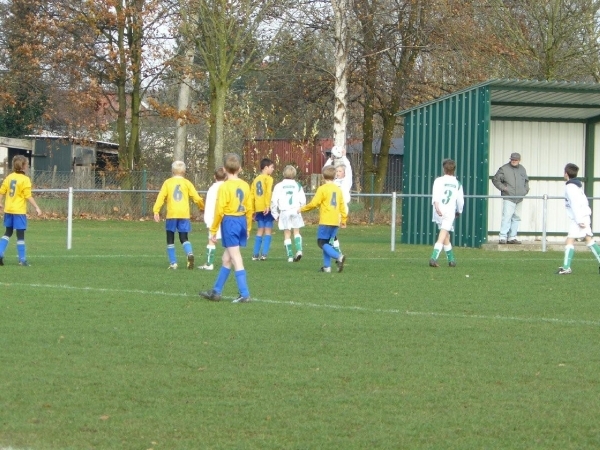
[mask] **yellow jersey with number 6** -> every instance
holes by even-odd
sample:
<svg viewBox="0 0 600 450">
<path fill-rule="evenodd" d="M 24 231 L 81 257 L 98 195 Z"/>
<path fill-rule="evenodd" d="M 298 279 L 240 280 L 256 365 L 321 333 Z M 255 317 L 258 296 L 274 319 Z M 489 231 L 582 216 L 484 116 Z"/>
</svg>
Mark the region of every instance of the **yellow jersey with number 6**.
<svg viewBox="0 0 600 450">
<path fill-rule="evenodd" d="M 201 211 L 204 209 L 204 202 L 197 192 L 192 183 L 188 180 L 180 176 L 175 176 L 168 179 L 164 182 L 158 195 L 153 210 L 154 214 L 159 213 L 164 203 L 166 203 L 166 219 L 190 219 L 190 200 L 191 198 Z"/>
</svg>

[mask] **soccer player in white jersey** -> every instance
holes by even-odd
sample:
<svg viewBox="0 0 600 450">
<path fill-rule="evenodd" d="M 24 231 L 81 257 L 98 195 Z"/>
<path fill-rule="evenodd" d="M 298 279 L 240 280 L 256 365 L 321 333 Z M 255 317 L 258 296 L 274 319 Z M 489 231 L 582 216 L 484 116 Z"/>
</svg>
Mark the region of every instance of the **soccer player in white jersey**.
<svg viewBox="0 0 600 450">
<path fill-rule="evenodd" d="M 298 211 L 300 207 L 306 205 L 306 195 L 301 185 L 295 180 L 297 172 L 294 166 L 288 164 L 283 171 L 284 180 L 275 185 L 271 199 L 271 213 L 278 222 L 279 230 L 283 230 L 284 234 L 284 244 L 289 262 L 298 262 L 302 256 L 302 237 L 300 233 L 300 228 L 304 227 L 304 222 L 302 216 Z M 292 230 L 294 239 L 295 256 L 292 247 Z"/>
<path fill-rule="evenodd" d="M 429 261 L 429 266 L 434 267 L 440 267 L 437 261 L 442 249 L 446 252 L 448 263 L 450 267 L 455 267 L 456 263 L 450 239 L 450 232 L 454 231 L 454 220 L 462 213 L 464 205 L 464 195 L 462 185 L 454 176 L 456 167 L 456 163 L 450 159 L 445 159 L 442 164 L 444 175 L 435 179 L 433 186 L 432 198 L 433 212 L 433 222 L 437 223 L 439 230 L 438 238 Z"/>
<path fill-rule="evenodd" d="M 227 177 L 227 173 L 223 167 L 218 167 L 214 173 L 214 183 L 209 188 L 206 196 L 204 216 L 204 221 L 208 229 L 207 255 L 206 264 L 197 267 L 202 270 L 213 270 L 216 251 L 216 245 L 211 239 L 211 235 L 210 228 L 213 223 L 217 201 L 217 194 L 220 187 L 223 184 Z M 221 240 L 221 229 L 219 228 L 216 234 L 216 239 Z"/>
<path fill-rule="evenodd" d="M 336 159 L 334 166 L 336 171 L 335 174 L 334 184 L 336 184 L 341 189 L 343 196 L 343 200 L 346 210 L 346 214 L 349 215 L 349 205 L 351 198 L 351 193 L 350 191 L 352 182 L 346 174 L 346 166 L 342 159 Z M 339 239 L 337 235 L 336 236 L 331 244 L 337 252 L 341 252 L 340 247 Z"/>
<path fill-rule="evenodd" d="M 584 239 L 588 247 L 592 252 L 600 264 L 600 246 L 594 241 L 591 226 L 591 210 L 589 206 L 588 200 L 583 190 L 581 181 L 576 178 L 578 173 L 579 167 L 574 164 L 570 163 L 565 166 L 564 173 L 564 177 L 566 181 L 565 190 L 565 204 L 567 216 L 570 220 L 570 225 L 566 241 L 564 259 L 563 264 L 556 273 L 560 275 L 572 274 L 571 264 L 574 254 L 574 243 L 576 239 Z"/>
<path fill-rule="evenodd" d="M 345 176 L 343 179 L 343 187 L 341 184 L 340 187 L 343 193 L 346 189 L 349 194 L 353 183 L 353 174 L 351 165 L 349 160 L 346 155 L 346 149 L 340 146 L 334 146 L 331 150 L 331 156 L 326 161 L 323 168 L 330 165 L 337 167 L 343 164 L 345 168 Z"/>
</svg>

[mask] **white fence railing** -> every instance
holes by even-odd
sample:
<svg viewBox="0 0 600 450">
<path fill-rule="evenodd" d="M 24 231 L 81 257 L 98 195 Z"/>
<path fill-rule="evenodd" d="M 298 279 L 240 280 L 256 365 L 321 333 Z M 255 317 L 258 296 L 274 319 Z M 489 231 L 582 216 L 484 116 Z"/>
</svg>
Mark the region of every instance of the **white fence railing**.
<svg viewBox="0 0 600 450">
<path fill-rule="evenodd" d="M 122 214 L 128 215 L 126 207 L 137 211 L 142 217 L 151 213 L 151 208 L 158 192 L 157 190 L 116 190 L 76 189 L 71 187 L 67 189 L 33 189 L 34 194 L 60 205 L 60 209 L 66 207 L 67 227 L 67 248 L 70 249 L 72 245 L 72 237 L 73 219 L 75 214 L 75 196 L 84 194 L 96 196 L 87 202 L 92 203 L 97 210 L 115 210 L 120 211 L 121 205 L 126 205 Z M 384 194 L 362 194 L 352 193 L 352 199 L 367 198 L 374 202 L 374 198 L 382 198 L 391 200 L 390 215 L 390 250 L 395 251 L 397 236 L 397 226 L 399 219 L 398 203 L 403 199 L 412 197 L 427 198 L 431 195 L 419 194 L 405 194 L 393 192 Z M 533 233 L 541 237 L 542 252 L 547 250 L 548 220 L 550 212 L 549 202 L 559 200 L 562 204 L 551 210 L 566 217 L 563 204 L 565 197 L 543 195 L 524 197 L 524 201 L 541 201 L 541 229 L 529 230 L 529 234 Z M 506 197 L 487 195 L 465 195 L 466 199 L 484 198 L 495 202 Z M 129 196 L 127 202 L 122 199 L 118 202 L 113 201 L 115 196 Z M 566 226 L 562 230 L 551 230 L 555 235 L 557 231 L 563 232 L 567 230 Z M 600 200 L 600 197 L 590 197 L 590 201 Z M 366 201 L 366 208 L 372 210 Z M 308 198 L 314 193 L 307 193 Z M 373 215 L 369 223 L 373 223 Z M 198 192 L 202 195 L 206 192 Z"/>
</svg>

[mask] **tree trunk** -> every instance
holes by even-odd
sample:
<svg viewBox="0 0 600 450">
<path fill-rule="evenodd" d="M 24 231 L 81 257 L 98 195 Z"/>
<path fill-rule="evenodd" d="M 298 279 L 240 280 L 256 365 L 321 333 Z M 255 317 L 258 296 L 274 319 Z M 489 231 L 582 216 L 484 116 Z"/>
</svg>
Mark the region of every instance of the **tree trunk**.
<svg viewBox="0 0 600 450">
<path fill-rule="evenodd" d="M 363 56 L 365 67 L 365 74 L 363 84 L 363 96 L 364 96 L 362 129 L 363 133 L 363 171 L 366 178 L 364 182 L 370 191 L 371 187 L 371 177 L 377 176 L 378 168 L 373 151 L 374 131 L 373 125 L 375 114 L 375 95 L 378 76 L 378 71 L 381 55 L 380 51 L 381 43 L 377 41 L 375 34 L 375 28 L 374 19 L 378 13 L 379 5 L 377 1 L 371 2 L 358 2 L 354 4 L 356 15 L 360 23 L 363 37 Z M 364 197 L 363 201 L 366 207 L 370 207 L 371 199 Z M 378 192 L 373 185 L 374 192 Z"/>
<path fill-rule="evenodd" d="M 213 166 L 209 167 L 214 170 L 223 165 L 224 147 L 224 121 L 226 99 L 229 88 L 228 86 L 216 83 L 215 87 L 214 96 L 214 118 L 211 118 L 211 134 L 213 133 L 212 129 L 214 126 L 214 150 L 212 153 L 214 156 Z M 211 105 L 211 115 L 212 113 L 213 105 Z"/>
<path fill-rule="evenodd" d="M 380 193 L 384 191 L 388 170 L 389 162 L 389 154 L 396 122 L 395 110 L 391 114 L 389 109 L 382 112 L 383 130 L 376 175 L 375 180 L 375 192 Z M 382 198 L 377 196 L 374 203 L 374 209 L 379 212 L 381 208 Z"/>
<path fill-rule="evenodd" d="M 195 48 L 191 43 L 185 53 L 184 73 L 179 85 L 178 104 L 178 113 L 176 129 L 174 152 L 174 160 L 184 161 L 187 139 L 187 117 L 190 100 L 190 86 L 192 79 L 190 69 L 193 64 Z"/>
<path fill-rule="evenodd" d="M 349 8 L 350 0 L 332 0 L 332 4 L 334 12 L 335 30 L 335 81 L 334 96 L 335 98 L 333 136 L 335 145 L 345 148 L 347 139 L 346 135 L 347 125 L 347 88 L 348 66 L 348 26 L 347 19 L 349 12 Z"/>
<path fill-rule="evenodd" d="M 117 128 L 119 148 L 119 169 L 123 171 L 130 171 L 127 143 L 127 133 L 126 118 L 127 107 L 126 78 L 127 68 L 126 64 L 124 14 L 122 6 L 117 1 L 116 6 L 117 16 L 119 24 L 117 34 L 117 46 L 119 57 L 118 61 L 117 76 L 115 83 L 117 87 L 118 106 L 117 123 Z"/>
</svg>

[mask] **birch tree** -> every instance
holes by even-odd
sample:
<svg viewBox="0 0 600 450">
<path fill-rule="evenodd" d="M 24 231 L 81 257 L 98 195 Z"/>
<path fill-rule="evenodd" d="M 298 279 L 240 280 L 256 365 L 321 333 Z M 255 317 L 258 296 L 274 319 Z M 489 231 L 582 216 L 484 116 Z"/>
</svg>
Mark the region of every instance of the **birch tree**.
<svg viewBox="0 0 600 450">
<path fill-rule="evenodd" d="M 347 137 L 347 104 L 348 82 L 349 31 L 348 20 L 352 0 L 332 0 L 334 20 L 335 63 L 334 112 L 334 119 L 333 130 L 334 144 L 346 149 Z"/>
</svg>

